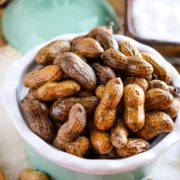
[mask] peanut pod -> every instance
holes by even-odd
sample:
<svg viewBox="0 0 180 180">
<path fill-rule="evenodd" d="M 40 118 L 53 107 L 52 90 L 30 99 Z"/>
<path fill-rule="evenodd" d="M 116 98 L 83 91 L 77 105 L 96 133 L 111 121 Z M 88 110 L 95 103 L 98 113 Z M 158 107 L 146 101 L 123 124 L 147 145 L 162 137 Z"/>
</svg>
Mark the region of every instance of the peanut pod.
<svg viewBox="0 0 180 180">
<path fill-rule="evenodd" d="M 100 26 L 102 27 L 97 27 L 91 30 L 87 35 L 87 37 L 93 38 L 97 40 L 103 47 L 106 50 L 110 48 L 112 48 L 116 50 L 119 50 L 118 44 L 116 40 L 113 38 L 112 33 L 113 35 L 113 30 L 111 26 Z"/>
<path fill-rule="evenodd" d="M 46 47 L 41 48 L 37 55 L 36 54 L 35 60 L 37 64 L 44 65 L 44 66 L 46 65 L 53 64 L 54 59 L 59 55 L 65 52 L 69 52 L 70 50 L 70 43 L 67 41 L 61 40 L 57 40 L 55 41 L 54 41 L 45 46 Z"/>
<path fill-rule="evenodd" d="M 67 53 L 65 53 L 55 59 L 54 64 L 59 65 L 64 72 L 65 74 L 74 79 L 78 82 L 85 88 L 90 90 L 94 90 L 96 86 L 96 76 L 92 68 L 78 56 L 76 54 L 69 52 Z"/>
<path fill-rule="evenodd" d="M 145 95 L 145 107 L 147 111 L 152 110 L 161 110 L 166 109 L 171 106 L 172 103 L 174 99 L 172 95 L 167 91 L 159 88 L 155 88 L 148 90 Z"/>
<path fill-rule="evenodd" d="M 124 89 L 124 121 L 127 127 L 128 127 L 134 132 L 136 132 L 142 128 L 145 122 L 145 113 L 144 109 L 145 97 L 144 92 L 141 87 L 135 84 L 129 84 L 131 85 L 127 85 Z"/>
<path fill-rule="evenodd" d="M 24 86 L 26 87 L 33 88 L 37 88 L 41 86 L 47 82 L 59 81 L 63 76 L 63 72 L 62 71 L 58 66 L 54 65 L 50 65 L 43 68 L 43 69 L 32 71 L 29 73 L 25 75 L 24 82 Z"/>
<path fill-rule="evenodd" d="M 75 39 L 77 40 L 73 42 L 71 49 L 71 51 L 83 57 L 87 58 L 94 59 L 100 56 L 100 54 L 104 51 L 102 47 L 100 46 L 99 42 L 94 39 L 90 38 L 78 38 L 80 39 Z"/>
<path fill-rule="evenodd" d="M 27 118 L 28 123 L 32 131 L 39 136 L 44 140 L 47 142 L 51 142 L 53 139 L 55 135 L 54 128 L 52 123 L 49 118 L 49 111 L 46 105 L 38 100 L 26 99 L 22 102 L 22 105 L 25 115 Z"/>
<path fill-rule="evenodd" d="M 159 79 L 167 83 L 168 84 L 170 83 L 172 79 L 172 75 L 169 69 L 155 57 L 154 56 L 144 52 L 143 51 L 142 55 L 144 59 L 152 65 L 154 69 L 154 73 L 157 75 L 158 79 Z"/>
<path fill-rule="evenodd" d="M 83 106 L 77 103 L 73 106 L 72 107 L 69 113 L 69 118 L 67 122 L 62 125 L 58 131 L 56 138 L 55 138 L 57 142 L 59 139 L 59 143 L 61 141 L 65 143 L 74 141 L 78 136 L 84 129 L 86 125 L 86 112 Z"/>
<path fill-rule="evenodd" d="M 117 119 L 117 120 L 114 126 L 111 130 L 110 138 L 113 146 L 117 148 L 120 148 L 126 145 L 128 139 L 127 138 L 129 133 L 122 119 Z"/>
<path fill-rule="evenodd" d="M 138 132 L 136 133 L 142 138 L 148 140 L 153 138 L 162 133 L 169 132 L 171 132 L 175 127 L 175 126 L 170 116 L 167 114 L 163 112 L 148 112 L 150 113 L 146 113 L 145 120 L 146 118 L 145 123 L 142 129 Z"/>
<path fill-rule="evenodd" d="M 122 157 L 129 157 L 143 152 L 148 150 L 150 148 L 150 144 L 145 140 L 143 139 L 133 138 L 129 138 L 127 143 L 124 147 L 120 148 L 116 148 L 118 155 Z"/>
<path fill-rule="evenodd" d="M 113 71 L 110 67 L 102 65 L 98 63 L 94 63 L 92 66 L 94 70 L 100 84 L 105 84 L 110 80 L 114 78 L 116 78 L 116 73 L 115 75 L 114 69 Z"/>
<path fill-rule="evenodd" d="M 122 82 L 120 78 L 113 78 L 115 79 L 111 79 L 107 84 L 105 88 L 105 90 L 102 96 L 99 104 L 96 109 L 94 116 L 94 122 L 97 129 L 104 131 L 109 130 L 113 125 L 116 118 L 116 109 L 121 99 L 123 92 L 123 86 Z"/>
<path fill-rule="evenodd" d="M 80 90 L 80 85 L 74 81 L 70 80 L 65 80 L 67 81 L 57 82 L 48 82 L 39 88 L 37 89 L 36 94 L 37 98 L 41 100 L 46 101 L 54 100 L 58 98 L 62 98 L 74 95 L 76 93 Z"/>
</svg>

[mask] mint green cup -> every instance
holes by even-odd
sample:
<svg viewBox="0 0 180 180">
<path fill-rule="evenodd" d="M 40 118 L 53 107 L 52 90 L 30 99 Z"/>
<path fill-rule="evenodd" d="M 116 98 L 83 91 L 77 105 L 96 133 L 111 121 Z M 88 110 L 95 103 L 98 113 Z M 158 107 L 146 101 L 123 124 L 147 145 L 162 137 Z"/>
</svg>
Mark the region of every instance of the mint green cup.
<svg viewBox="0 0 180 180">
<path fill-rule="evenodd" d="M 35 67 L 34 59 L 39 49 L 51 41 L 40 45 L 32 49 L 19 60 L 12 64 L 8 69 L 6 73 L 1 92 L 1 98 L 5 109 L 21 136 L 25 142 L 25 147 L 29 160 L 34 168 L 46 172 L 53 180 L 122 180 L 139 180 L 146 174 L 147 174 L 157 160 L 166 150 L 180 139 L 180 116 L 179 113 L 175 121 L 176 128 L 171 133 L 159 135 L 151 144 L 151 148 L 147 151 L 143 153 L 135 155 L 131 157 L 120 159 L 110 159 L 106 160 L 98 159 L 93 160 L 81 158 L 59 150 L 44 141 L 30 130 L 27 124 L 22 111 L 20 103 L 29 90 L 23 87 L 23 79 L 24 75 Z M 175 86 L 180 86 L 180 76 L 173 66 L 168 63 L 159 53 L 150 47 L 142 44 L 127 37 L 122 35 L 113 35 L 118 41 L 127 40 L 131 41 L 142 51 L 148 52 L 155 56 L 159 61 L 161 63 L 168 67 L 172 74 L 172 79 Z M 52 40 L 58 39 L 70 40 L 78 35 L 76 34 L 66 34 L 58 37 Z"/>
<path fill-rule="evenodd" d="M 105 0 L 12 0 L 8 5 L 3 13 L 2 24 L 3 35 L 10 45 L 14 47 L 24 53 L 31 49 L 33 47 L 48 40 L 49 40 L 58 35 L 66 33 L 78 33 L 88 31 L 93 28 L 97 26 L 108 25 L 112 25 L 116 31 L 117 29 L 117 23 L 116 16 L 115 12 L 109 3 Z"/>
</svg>

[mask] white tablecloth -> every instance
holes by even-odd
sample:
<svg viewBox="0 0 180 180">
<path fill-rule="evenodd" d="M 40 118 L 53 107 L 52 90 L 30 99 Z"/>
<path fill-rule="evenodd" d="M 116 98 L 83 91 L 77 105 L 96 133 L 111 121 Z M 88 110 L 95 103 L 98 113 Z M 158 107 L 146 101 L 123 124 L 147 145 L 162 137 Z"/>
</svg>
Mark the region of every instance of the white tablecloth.
<svg viewBox="0 0 180 180">
<path fill-rule="evenodd" d="M 20 137 L 12 123 L 9 118 L 0 104 L 0 165 L 3 169 L 6 176 L 8 180 L 16 180 L 21 169 L 28 167 L 28 161 L 25 154 L 21 137 Z M 168 151 L 161 156 L 159 160 L 150 174 L 149 173 L 145 179 L 144 177 L 145 180 L 149 179 L 158 180 L 180 180 L 180 142 L 179 142 L 168 150 Z M 0 85 L 1 85 L 4 74 L 5 71 L 10 64 L 16 60 L 22 55 L 10 47 L 6 47 L 4 48 L 0 48 Z"/>
</svg>

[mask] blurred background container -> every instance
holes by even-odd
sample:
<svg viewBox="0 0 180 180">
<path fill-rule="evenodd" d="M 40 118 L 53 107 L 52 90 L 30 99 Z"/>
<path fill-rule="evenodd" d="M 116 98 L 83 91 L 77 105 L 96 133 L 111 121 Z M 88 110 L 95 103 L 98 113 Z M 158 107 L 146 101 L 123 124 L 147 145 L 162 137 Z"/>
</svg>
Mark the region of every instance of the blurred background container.
<svg viewBox="0 0 180 180">
<path fill-rule="evenodd" d="M 87 0 L 89 1 L 81 0 L 35 0 L 31 1 L 25 0 L 12 0 L 7 7 L 4 13 L 2 23 L 3 33 L 7 41 L 14 47 L 22 52 L 26 52 L 34 46 L 61 34 L 68 33 L 79 33 L 88 31 L 94 27 L 102 25 L 112 25 L 116 33 L 118 28 L 116 17 L 116 13 L 110 5 L 106 0 Z"/>
</svg>

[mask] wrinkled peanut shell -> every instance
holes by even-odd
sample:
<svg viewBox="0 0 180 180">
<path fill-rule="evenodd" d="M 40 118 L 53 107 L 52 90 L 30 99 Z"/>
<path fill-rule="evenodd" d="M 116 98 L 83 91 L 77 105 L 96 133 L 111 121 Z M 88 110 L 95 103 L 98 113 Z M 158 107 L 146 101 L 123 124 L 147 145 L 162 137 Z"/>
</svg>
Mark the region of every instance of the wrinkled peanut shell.
<svg viewBox="0 0 180 180">
<path fill-rule="evenodd" d="M 114 69 L 113 71 L 110 67 L 102 65 L 98 63 L 94 63 L 92 66 L 94 70 L 100 84 L 105 84 L 110 80 L 114 78 L 116 78 L 116 73 L 115 75 Z"/>
<path fill-rule="evenodd" d="M 93 59 L 98 58 L 103 51 L 104 51 L 102 47 L 100 46 L 99 42 L 91 38 L 78 38 L 80 39 L 76 39 L 72 45 L 71 50 L 73 52 L 83 57 Z"/>
<path fill-rule="evenodd" d="M 129 157 L 143 152 L 148 150 L 150 148 L 150 144 L 148 142 L 143 139 L 131 138 L 129 138 L 127 144 L 123 147 L 122 148 L 118 148 L 116 149 L 119 156 L 124 157 Z"/>
<path fill-rule="evenodd" d="M 30 99 L 26 99 L 22 102 L 22 106 L 25 113 L 25 115 L 27 118 L 28 123 L 32 131 L 39 136 L 44 140 L 47 142 L 51 142 L 53 139 L 55 135 L 53 124 L 49 118 L 49 111 L 46 105 L 43 103 L 37 100 Z"/>
<path fill-rule="evenodd" d="M 41 86 L 47 82 L 59 81 L 63 76 L 63 73 L 59 67 L 55 65 L 50 65 L 45 67 L 42 69 L 29 72 L 31 73 L 26 74 L 25 78 L 24 79 L 24 86 L 26 87 L 33 88 L 37 88 Z"/>
<path fill-rule="evenodd" d="M 112 145 L 111 143 L 109 134 L 107 132 L 103 132 L 96 129 L 97 128 L 92 128 L 94 129 L 91 129 L 90 133 L 90 137 L 91 143 L 93 147 L 96 151 L 97 152 L 100 154 L 105 154 L 109 153 L 112 149 Z"/>
<path fill-rule="evenodd" d="M 126 145 L 128 139 L 127 138 L 129 133 L 122 119 L 117 119 L 117 120 L 114 126 L 111 130 L 111 133 L 110 138 L 113 146 L 117 148 L 120 148 Z"/>
<path fill-rule="evenodd" d="M 169 69 L 163 64 L 155 57 L 154 56 L 144 52 L 143 51 L 142 55 L 144 59 L 152 65 L 154 69 L 154 73 L 157 75 L 158 79 L 159 79 L 167 83 L 168 84 L 170 83 L 172 79 L 172 75 Z"/>
<path fill-rule="evenodd" d="M 65 52 L 69 52 L 70 50 L 70 43 L 68 41 L 58 40 L 56 41 L 54 41 L 50 43 L 41 49 L 40 50 L 37 55 L 35 59 L 36 63 L 44 66 L 47 65 L 53 64 L 54 59 L 59 55 Z"/>
<path fill-rule="evenodd" d="M 90 146 L 90 143 L 87 137 L 83 136 L 79 136 L 75 141 L 71 142 L 65 144 L 65 148 L 66 152 L 67 152 L 74 155 L 81 157 L 83 157 L 86 153 L 88 150 Z"/>
<path fill-rule="evenodd" d="M 145 100 L 145 105 L 146 111 L 151 110 L 161 110 L 166 109 L 171 106 L 172 103 L 174 98 L 173 97 L 168 91 L 158 88 L 154 88 L 152 89 L 151 89 L 147 91 L 145 97 L 146 95 Z"/>
<path fill-rule="evenodd" d="M 83 106 L 77 103 L 78 104 L 73 105 L 69 113 L 69 118 L 67 122 L 62 125 L 58 131 L 58 133 L 56 137 L 57 141 L 60 139 L 60 141 L 65 142 L 63 143 L 71 142 L 77 138 L 80 133 L 84 130 L 86 123 L 86 112 Z"/>
<path fill-rule="evenodd" d="M 96 76 L 92 68 L 78 56 L 76 54 L 69 52 L 67 53 L 65 53 L 55 59 L 54 64 L 55 64 L 61 67 L 65 74 L 74 79 L 78 82 L 85 88 L 89 90 L 94 90 L 96 86 Z"/>
<path fill-rule="evenodd" d="M 71 96 L 78 92 L 80 89 L 80 85 L 74 81 L 70 80 L 66 80 L 68 81 L 56 82 L 48 82 L 39 88 L 37 89 L 36 94 L 37 98 L 41 100 L 46 101 L 56 100 L 58 98 L 62 98 Z"/>
<path fill-rule="evenodd" d="M 141 138 L 148 140 L 153 138 L 162 133 L 169 132 L 171 132 L 175 127 L 175 126 L 170 116 L 167 114 L 163 112 L 148 112 L 150 113 L 146 113 L 145 120 L 145 124 L 141 130 L 137 133 Z"/>
<path fill-rule="evenodd" d="M 116 118 L 116 109 L 121 99 L 123 92 L 123 84 L 120 78 L 113 78 L 115 79 L 111 79 L 107 84 L 105 88 L 105 90 L 102 96 L 99 104 L 96 109 L 94 116 L 94 122 L 97 129 L 104 131 L 109 130 L 113 125 Z"/>
<path fill-rule="evenodd" d="M 142 128 L 145 122 L 145 112 L 144 108 L 145 98 L 144 92 L 141 87 L 135 84 L 129 84 L 131 85 L 127 85 L 124 89 L 124 121 L 127 127 L 131 129 L 134 132 L 136 132 Z"/>
</svg>

